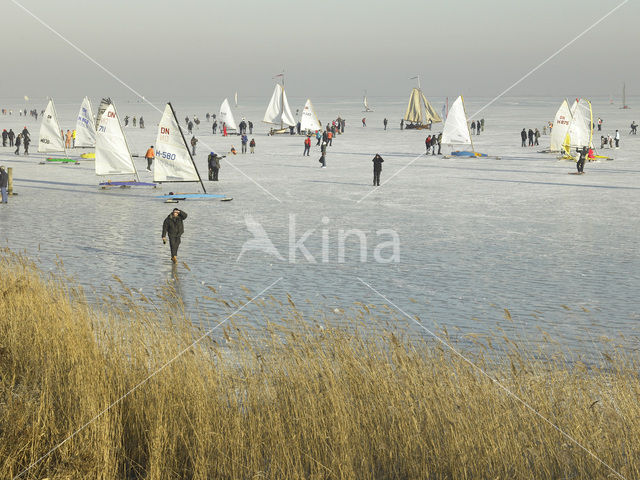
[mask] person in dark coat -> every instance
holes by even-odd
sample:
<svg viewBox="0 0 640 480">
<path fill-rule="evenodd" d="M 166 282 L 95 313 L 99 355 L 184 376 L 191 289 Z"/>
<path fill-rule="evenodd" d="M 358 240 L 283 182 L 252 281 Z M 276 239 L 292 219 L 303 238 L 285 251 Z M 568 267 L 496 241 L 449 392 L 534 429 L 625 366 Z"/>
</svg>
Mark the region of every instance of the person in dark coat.
<svg viewBox="0 0 640 480">
<path fill-rule="evenodd" d="M 198 139 L 194 136 L 191 137 L 190 143 L 192 147 L 192 156 L 195 156 L 196 154 L 196 145 L 198 141 Z"/>
<path fill-rule="evenodd" d="M 218 125 L 216 120 L 214 118 L 212 126 L 212 132 L 215 136 L 216 133 L 216 130 Z"/>
<path fill-rule="evenodd" d="M 28 155 L 29 154 L 28 150 L 30 142 L 30 138 L 28 134 L 23 136 L 23 141 L 24 155 Z"/>
<path fill-rule="evenodd" d="M 15 143 L 16 149 L 14 153 L 17 155 L 19 155 L 20 151 L 19 153 L 21 142 L 21 134 L 17 134 L 19 135 L 16 138 Z"/>
<path fill-rule="evenodd" d="M 8 131 L 7 133 L 6 129 L 3 129 L 2 136 L 3 147 L 6 147 L 7 145 L 8 135 Z"/>
<path fill-rule="evenodd" d="M 438 150 L 437 154 L 440 155 L 441 155 L 442 136 L 443 135 L 442 132 L 438 134 L 437 139 Z"/>
<path fill-rule="evenodd" d="M 10 147 L 14 146 L 14 142 L 15 134 L 11 128 L 8 133 L 9 145 Z"/>
<path fill-rule="evenodd" d="M 529 146 L 533 146 L 534 144 L 534 133 L 532 129 L 529 129 L 528 132 Z"/>
<path fill-rule="evenodd" d="M 377 153 L 374 157 L 372 161 L 373 163 L 373 186 L 380 186 L 380 176 L 382 168 L 382 164 L 384 161 L 382 157 Z"/>
<path fill-rule="evenodd" d="M 524 127 L 521 132 L 521 135 L 522 147 L 526 147 L 527 135 L 526 129 Z"/>
<path fill-rule="evenodd" d="M 575 150 L 579 153 L 579 158 L 576 165 L 577 169 L 577 172 L 580 174 L 584 173 L 584 166 L 586 158 L 588 151 L 586 146 L 582 147 Z"/>
<path fill-rule="evenodd" d="M 8 182 L 8 174 L 5 170 L 5 166 L 0 166 L 0 181 L 1 203 L 8 203 L 8 196 L 7 192 Z"/>
<path fill-rule="evenodd" d="M 218 181 L 218 175 L 220 167 L 220 157 L 214 152 L 210 152 L 208 158 L 209 180 L 212 181 Z"/>
<path fill-rule="evenodd" d="M 165 219 L 163 223 L 162 234 L 162 241 L 166 244 L 167 235 L 169 238 L 171 253 L 171 258 L 173 263 L 177 263 L 177 256 L 178 248 L 181 242 L 181 237 L 184 232 L 183 220 L 187 219 L 187 213 L 176 208 Z"/>
<path fill-rule="evenodd" d="M 327 146 L 326 142 L 323 142 L 321 148 L 321 156 L 319 160 L 319 161 L 321 164 L 321 168 L 326 168 L 326 152 Z"/>
<path fill-rule="evenodd" d="M 437 136 L 434 134 L 431 139 L 431 149 L 432 155 L 435 155 L 436 153 L 436 146 L 438 143 Z"/>
<path fill-rule="evenodd" d="M 253 125 L 252 121 L 248 121 L 249 133 L 252 134 L 253 132 Z"/>
<path fill-rule="evenodd" d="M 188 133 L 191 134 L 193 129 L 193 122 L 191 121 L 189 121 L 187 125 Z"/>
<path fill-rule="evenodd" d="M 383 121 L 384 129 L 385 131 L 387 128 L 388 121 L 385 117 Z"/>
</svg>

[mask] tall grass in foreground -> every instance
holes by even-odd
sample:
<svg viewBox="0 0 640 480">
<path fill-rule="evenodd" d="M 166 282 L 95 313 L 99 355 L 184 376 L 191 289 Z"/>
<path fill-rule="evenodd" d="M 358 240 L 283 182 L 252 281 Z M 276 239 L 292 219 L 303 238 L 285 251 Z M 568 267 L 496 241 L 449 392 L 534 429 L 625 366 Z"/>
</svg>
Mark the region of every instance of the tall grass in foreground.
<svg viewBox="0 0 640 480">
<path fill-rule="evenodd" d="M 392 331 L 374 337 L 355 328 L 321 328 L 298 312 L 293 304 L 284 304 L 279 326 L 270 325 L 259 334 L 231 327 L 220 328 L 98 418 L 21 477 L 33 479 L 126 478 L 164 479 L 357 478 L 519 478 L 615 478 L 611 471 L 506 394 L 492 382 L 438 344 L 409 342 Z M 186 320 L 177 303 L 158 309 L 143 308 L 146 299 L 126 295 L 98 309 L 87 304 L 80 290 L 68 287 L 60 278 L 46 277 L 27 260 L 6 252 L 0 259 L 0 477 L 13 478 L 172 358 L 202 334 Z M 615 353 L 602 370 L 550 359 L 541 361 L 514 346 L 496 361 L 476 355 L 473 359 L 534 408 L 626 478 L 640 477 L 640 387 L 637 358 Z"/>
</svg>

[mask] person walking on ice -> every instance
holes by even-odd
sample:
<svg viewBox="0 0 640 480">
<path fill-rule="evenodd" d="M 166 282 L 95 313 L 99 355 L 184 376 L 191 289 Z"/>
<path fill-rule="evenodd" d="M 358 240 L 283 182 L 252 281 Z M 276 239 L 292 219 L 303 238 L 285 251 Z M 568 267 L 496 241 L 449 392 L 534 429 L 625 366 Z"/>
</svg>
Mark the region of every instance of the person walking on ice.
<svg viewBox="0 0 640 480">
<path fill-rule="evenodd" d="M 190 141 L 190 142 L 192 149 L 192 156 L 195 156 L 196 154 L 196 145 L 198 141 L 198 139 L 194 136 L 193 135 Z"/>
<path fill-rule="evenodd" d="M 0 166 L 0 181 L 1 203 L 8 204 L 8 194 L 7 190 L 8 184 L 8 174 L 5 170 L 5 166 Z"/>
<path fill-rule="evenodd" d="M 382 157 L 377 153 L 374 157 L 372 161 L 373 163 L 373 186 L 380 186 L 380 176 L 382 168 L 382 164 L 384 161 Z"/>
<path fill-rule="evenodd" d="M 153 145 L 151 145 L 146 152 L 145 157 L 147 160 L 147 171 L 151 171 L 152 162 L 155 157 L 155 153 L 153 147 Z"/>
<path fill-rule="evenodd" d="M 163 223 L 162 234 L 162 239 L 165 244 L 168 235 L 170 245 L 171 259 L 174 264 L 177 263 L 177 256 L 178 248 L 181 242 L 181 237 L 184 232 L 184 227 L 183 222 L 187 217 L 187 213 L 177 208 L 175 208 L 165 219 Z"/>
<path fill-rule="evenodd" d="M 366 117 L 363 117 L 362 120 L 362 126 L 365 127 L 366 127 Z"/>
<path fill-rule="evenodd" d="M 586 146 L 581 148 L 576 149 L 576 150 L 579 154 L 579 158 L 576 164 L 578 174 L 583 174 L 584 172 L 584 166 L 586 158 L 588 151 Z"/>
<path fill-rule="evenodd" d="M 617 130 L 616 128 L 614 137 L 615 143 L 615 148 L 617 149 L 619 148 L 620 136 L 618 128 Z"/>
</svg>

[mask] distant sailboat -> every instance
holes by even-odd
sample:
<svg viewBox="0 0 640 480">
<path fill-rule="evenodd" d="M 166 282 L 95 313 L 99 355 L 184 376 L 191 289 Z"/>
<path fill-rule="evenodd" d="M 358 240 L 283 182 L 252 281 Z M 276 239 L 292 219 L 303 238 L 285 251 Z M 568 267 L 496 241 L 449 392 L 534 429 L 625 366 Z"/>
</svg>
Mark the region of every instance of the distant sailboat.
<svg viewBox="0 0 640 480">
<path fill-rule="evenodd" d="M 363 112 L 373 112 L 374 110 L 370 107 L 368 103 L 366 91 L 364 92 L 363 101 L 363 105 L 364 109 Z"/>
<path fill-rule="evenodd" d="M 404 116 L 405 126 L 406 129 L 410 129 L 415 128 L 420 129 L 429 128 L 432 123 L 442 122 L 442 118 L 438 114 L 433 107 L 428 101 L 421 90 L 420 81 L 420 76 L 410 78 L 413 79 L 418 79 L 418 88 L 413 88 L 410 97 L 407 109 Z"/>
<path fill-rule="evenodd" d="M 631 108 L 627 105 L 626 100 L 626 85 L 627 84 L 623 83 L 622 94 L 622 105 L 621 109 L 628 109 Z"/>
<path fill-rule="evenodd" d="M 220 130 L 222 130 L 223 124 L 227 126 L 227 130 L 237 130 L 237 126 L 234 118 L 229 104 L 228 99 L 225 98 L 221 105 L 219 113 L 219 122 Z"/>
<path fill-rule="evenodd" d="M 59 124 L 53 99 L 49 99 L 47 106 L 43 115 L 40 130 L 40 136 L 38 144 L 38 152 L 43 153 L 55 153 L 62 152 L 66 154 L 65 143 L 62 136 L 61 129 Z"/>
<path fill-rule="evenodd" d="M 451 107 L 444 125 L 441 142 L 444 145 L 457 145 L 470 146 L 470 150 L 453 151 L 451 155 L 457 157 L 486 157 L 486 154 L 475 152 L 468 121 L 465 110 L 463 97 L 459 96 L 454 102 Z"/>
<path fill-rule="evenodd" d="M 100 123 L 96 132 L 95 169 L 96 175 L 105 177 L 120 176 L 124 175 L 133 176 L 134 180 L 130 181 L 109 181 L 99 183 L 104 188 L 112 186 L 155 186 L 154 184 L 140 182 L 137 170 L 134 163 L 116 111 L 115 106 L 112 102 L 107 107 L 100 119 Z"/>
<path fill-rule="evenodd" d="M 85 97 L 81 105 L 76 122 L 76 134 L 75 147 L 95 147 L 96 141 L 96 130 L 94 126 L 93 115 L 89 99 Z"/>
<path fill-rule="evenodd" d="M 301 131 L 314 132 L 322 130 L 322 125 L 317 116 L 310 99 L 307 99 L 302 113 L 300 122 L 301 124 Z"/>
<path fill-rule="evenodd" d="M 235 107 L 236 109 L 238 106 L 238 95 L 237 90 L 234 95 Z"/>
<path fill-rule="evenodd" d="M 171 103 L 167 103 L 162 117 L 159 124 L 156 142 L 156 153 L 154 169 L 154 182 L 199 182 L 205 195 L 206 190 L 187 144 Z"/>
<path fill-rule="evenodd" d="M 291 112 L 287 99 L 284 87 L 284 74 L 280 74 L 276 76 L 282 78 L 282 84 L 276 83 L 274 91 L 264 116 L 263 122 L 279 126 L 279 129 L 271 129 L 270 135 L 287 132 L 287 127 L 292 127 L 296 125 L 296 122 Z"/>
</svg>

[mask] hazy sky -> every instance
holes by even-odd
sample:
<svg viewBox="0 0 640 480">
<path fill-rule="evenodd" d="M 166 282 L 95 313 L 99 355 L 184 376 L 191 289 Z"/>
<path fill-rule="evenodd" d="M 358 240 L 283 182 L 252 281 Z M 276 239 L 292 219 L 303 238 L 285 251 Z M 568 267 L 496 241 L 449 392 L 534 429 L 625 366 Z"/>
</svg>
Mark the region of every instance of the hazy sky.
<svg viewBox="0 0 640 480">
<path fill-rule="evenodd" d="M 531 2 L 499 0 L 433 2 L 422 0 L 326 0 L 315 2 L 279 0 L 211 1 L 118 0 L 61 2 L 16 0 L 144 96 L 176 99 L 231 96 L 236 89 L 244 96 L 270 97 L 274 75 L 285 69 L 288 95 L 319 97 L 359 97 L 366 88 L 370 96 L 406 96 L 414 82 L 407 78 L 421 73 L 424 93 L 433 96 L 491 96 L 500 92 L 622 2 L 618 1 L 574 0 L 538 0 Z M 1 97 L 82 96 L 125 96 L 127 90 L 9 0 L 3 0 Z M 639 1 L 631 0 L 509 93 L 515 95 L 617 95 L 624 80 L 630 94 L 640 94 L 640 68 Z"/>
</svg>

